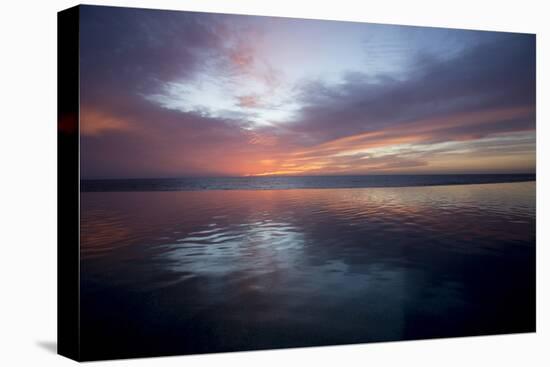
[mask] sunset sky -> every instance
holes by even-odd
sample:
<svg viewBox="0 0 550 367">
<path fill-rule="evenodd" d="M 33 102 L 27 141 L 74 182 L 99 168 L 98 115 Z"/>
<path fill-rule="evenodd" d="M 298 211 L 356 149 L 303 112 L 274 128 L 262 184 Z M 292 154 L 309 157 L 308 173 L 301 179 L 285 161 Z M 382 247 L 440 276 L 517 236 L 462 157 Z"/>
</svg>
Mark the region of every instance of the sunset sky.
<svg viewBox="0 0 550 367">
<path fill-rule="evenodd" d="M 379 174 L 418 173 L 530 173 L 535 171 L 535 35 L 297 19 L 81 6 L 81 77 L 80 92 L 81 174 L 83 178 L 129 178 L 199 176 Z"/>
</svg>

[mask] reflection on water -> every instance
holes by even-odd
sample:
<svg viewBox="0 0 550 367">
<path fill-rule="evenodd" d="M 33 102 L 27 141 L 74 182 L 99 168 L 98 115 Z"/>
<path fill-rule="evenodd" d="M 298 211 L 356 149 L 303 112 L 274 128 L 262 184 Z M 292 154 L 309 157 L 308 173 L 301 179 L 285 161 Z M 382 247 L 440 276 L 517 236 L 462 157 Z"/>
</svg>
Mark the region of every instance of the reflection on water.
<svg viewBox="0 0 550 367">
<path fill-rule="evenodd" d="M 533 331 L 535 322 L 535 182 L 522 183 L 402 188 L 336 189 L 307 190 L 81 193 L 82 349 L 85 358 L 103 358 L 226 351 Z"/>
</svg>

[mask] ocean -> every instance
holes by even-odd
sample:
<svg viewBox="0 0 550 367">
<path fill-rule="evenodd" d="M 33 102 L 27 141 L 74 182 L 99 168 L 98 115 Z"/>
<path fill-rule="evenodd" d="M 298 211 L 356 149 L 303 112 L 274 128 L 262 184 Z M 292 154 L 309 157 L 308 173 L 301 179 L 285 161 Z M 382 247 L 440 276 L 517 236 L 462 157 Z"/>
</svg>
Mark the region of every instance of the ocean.
<svg viewBox="0 0 550 367">
<path fill-rule="evenodd" d="M 465 175 L 459 176 L 399 176 L 276 178 L 84 181 L 81 196 L 81 338 L 83 358 L 106 358 L 234 351 L 526 332 L 535 331 L 536 188 L 533 175 Z"/>
<path fill-rule="evenodd" d="M 293 189 L 340 188 L 398 187 L 468 184 L 477 184 L 534 181 L 536 177 L 535 174 L 455 174 L 451 175 L 374 175 L 352 176 L 310 176 L 228 177 L 178 178 L 130 179 L 90 179 L 81 181 L 81 192 L 162 191 L 232 190 L 260 190 Z"/>
</svg>

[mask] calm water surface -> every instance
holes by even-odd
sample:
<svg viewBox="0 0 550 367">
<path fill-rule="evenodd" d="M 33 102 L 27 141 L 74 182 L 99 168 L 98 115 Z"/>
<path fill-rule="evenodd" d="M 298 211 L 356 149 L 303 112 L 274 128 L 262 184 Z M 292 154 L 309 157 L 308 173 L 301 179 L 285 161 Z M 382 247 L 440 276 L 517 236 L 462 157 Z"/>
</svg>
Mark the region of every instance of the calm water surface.
<svg viewBox="0 0 550 367">
<path fill-rule="evenodd" d="M 96 358 L 131 357 L 153 354 L 178 354 L 461 336 L 535 331 L 535 182 L 476 185 L 393 188 L 137 192 L 89 192 L 81 194 L 81 318 L 83 355 Z"/>
<path fill-rule="evenodd" d="M 401 174 L 397 175 L 371 175 L 349 176 L 263 176 L 239 177 L 167 178 L 132 179 L 87 179 L 81 181 L 81 192 L 116 192 L 139 191 L 175 191 L 232 190 L 268 190 L 285 189 L 348 188 L 395 187 L 427 186 L 442 185 L 469 184 L 504 183 L 533 181 L 537 178 L 535 174 L 450 174 L 406 175 Z"/>
</svg>

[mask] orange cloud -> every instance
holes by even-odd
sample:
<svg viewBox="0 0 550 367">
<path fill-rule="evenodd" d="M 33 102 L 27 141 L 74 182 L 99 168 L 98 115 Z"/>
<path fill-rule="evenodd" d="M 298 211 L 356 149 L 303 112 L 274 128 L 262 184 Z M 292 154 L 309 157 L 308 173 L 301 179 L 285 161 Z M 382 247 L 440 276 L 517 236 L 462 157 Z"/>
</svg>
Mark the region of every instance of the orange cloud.
<svg viewBox="0 0 550 367">
<path fill-rule="evenodd" d="M 109 131 L 125 131 L 133 129 L 133 127 L 127 120 L 115 117 L 95 109 L 83 108 L 80 114 L 80 132 L 82 135 L 97 136 Z"/>
<path fill-rule="evenodd" d="M 252 66 L 254 62 L 254 57 L 253 50 L 249 48 L 244 47 L 240 47 L 235 49 L 230 52 L 229 57 L 232 63 L 238 68 L 242 70 L 246 70 Z"/>
<path fill-rule="evenodd" d="M 259 96 L 255 95 L 244 95 L 246 96 L 241 96 L 237 97 L 238 101 L 238 105 L 241 107 L 248 107 L 246 108 L 258 107 L 260 104 L 260 100 Z"/>
<path fill-rule="evenodd" d="M 469 133 L 453 134 L 446 136 L 445 132 L 455 128 L 466 128 L 470 126 L 482 126 L 487 123 L 496 123 L 510 119 L 527 118 L 533 112 L 531 107 L 519 107 L 458 114 L 446 117 L 413 121 L 396 126 L 375 131 L 370 131 L 336 139 L 304 149 L 277 154 L 277 164 L 272 165 L 268 171 L 259 165 L 258 172 L 250 174 L 260 176 L 279 175 L 322 174 L 384 172 L 397 170 L 404 171 L 432 168 L 444 169 L 446 163 L 448 168 L 457 170 L 467 167 L 474 169 L 480 168 L 480 163 L 476 162 L 476 154 L 454 152 L 451 157 L 445 152 L 430 152 L 428 148 L 422 155 L 423 150 L 439 139 L 448 142 L 465 142 L 480 139 L 480 135 Z M 482 162 L 488 167 L 501 168 L 502 160 L 485 157 Z M 382 157 L 368 153 L 383 147 L 389 148 Z M 392 152 L 392 147 L 409 146 L 407 153 Z M 509 160 L 518 163 L 526 161 L 524 156 Z"/>
</svg>

